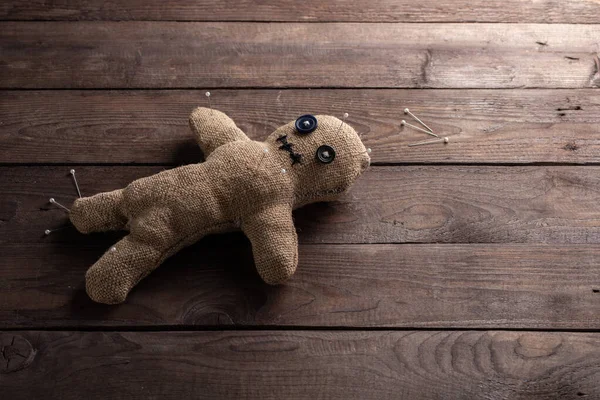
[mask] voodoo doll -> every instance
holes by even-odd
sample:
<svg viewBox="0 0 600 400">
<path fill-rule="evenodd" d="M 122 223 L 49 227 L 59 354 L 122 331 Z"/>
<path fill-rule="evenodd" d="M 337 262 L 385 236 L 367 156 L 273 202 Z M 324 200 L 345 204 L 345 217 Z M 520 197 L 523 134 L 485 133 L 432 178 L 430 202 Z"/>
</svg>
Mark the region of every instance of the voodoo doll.
<svg viewBox="0 0 600 400">
<path fill-rule="evenodd" d="M 298 261 L 297 237 L 292 218 L 292 210 L 313 202 L 330 201 L 346 191 L 370 164 L 369 154 L 354 129 L 335 117 L 305 115 L 277 129 L 263 142 L 251 141 L 226 114 L 214 109 L 196 108 L 189 119 L 191 129 L 205 157 L 205 162 L 171 169 L 133 182 L 124 188 L 76 200 L 70 212 L 70 220 L 80 233 L 127 229 L 130 233 L 108 250 L 86 273 L 86 292 L 95 301 L 108 304 L 122 303 L 135 285 L 174 253 L 209 234 L 241 229 L 250 240 L 257 270 L 264 281 L 270 284 L 280 284 L 295 272 Z"/>
</svg>

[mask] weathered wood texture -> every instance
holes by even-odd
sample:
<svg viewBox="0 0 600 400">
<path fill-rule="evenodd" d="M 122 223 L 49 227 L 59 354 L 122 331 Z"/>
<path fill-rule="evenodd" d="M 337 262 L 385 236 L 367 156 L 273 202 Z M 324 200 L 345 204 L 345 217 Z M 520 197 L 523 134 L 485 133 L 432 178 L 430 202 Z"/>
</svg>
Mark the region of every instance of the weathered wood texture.
<svg viewBox="0 0 600 400">
<path fill-rule="evenodd" d="M 511 167 L 469 166 L 407 166 L 403 167 L 372 167 L 356 184 L 352 190 L 338 201 L 311 205 L 295 212 L 300 241 L 304 243 L 429 243 L 433 242 L 456 243 L 571 243 L 600 244 L 600 167 L 586 166 L 571 166 L 553 167 L 545 166 Z M 67 220 L 64 212 L 47 202 L 50 196 L 69 206 L 77 194 L 68 172 L 70 167 L 2 167 L 0 177 L 2 211 L 0 229 L 0 243 L 39 243 L 45 229 L 59 226 Z M 82 192 L 87 195 L 123 187 L 134 180 L 160 171 L 163 167 L 76 167 Z M 46 238 L 45 242 L 87 242 L 87 238 L 72 231 L 60 236 Z"/>
<path fill-rule="evenodd" d="M 424 0 L 420 1 L 406 0 L 337 0 L 324 2 L 316 0 L 305 1 L 281 0 L 274 2 L 251 0 L 222 0 L 170 1 L 166 3 L 160 0 L 123 0 L 116 2 L 106 2 L 98 0 L 65 0 L 61 1 L 25 0 L 13 0 L 0 3 L 0 20 L 151 20 L 210 21 L 338 21 L 401 22 L 508 22 L 521 23 L 528 22 L 551 23 L 600 23 L 600 5 L 597 1 L 583 0 L 555 1 L 549 0 L 527 1 L 515 0 L 495 1 L 485 0 Z"/>
<path fill-rule="evenodd" d="M 2 55 L 0 66 L 0 88 L 204 88 L 227 87 L 341 87 L 440 88 L 508 88 L 525 87 L 576 88 L 599 87 L 600 81 L 593 58 L 598 50 L 599 25 L 472 24 L 394 24 L 330 23 L 314 24 L 131 22 L 126 23 L 110 22 L 5 22 L 0 24 L 0 51 Z"/>
<path fill-rule="evenodd" d="M 445 245 L 300 245 L 299 270 L 285 286 L 274 287 L 264 284 L 255 272 L 249 243 L 240 233 L 208 238 L 176 255 L 140 283 L 121 306 L 106 306 L 93 303 L 84 292 L 84 273 L 116 239 L 116 235 L 86 236 L 87 244 L 58 244 L 51 241 L 32 244 L 3 244 L 0 260 L 0 328 L 43 328 L 96 326 L 109 327 L 158 326 L 164 328 L 199 326 L 270 326 L 337 327 L 484 328 L 600 329 L 600 245 L 497 245 L 493 244 Z"/>
<path fill-rule="evenodd" d="M 440 331 L 374 332 L 272 332 L 46 332 L 27 331 L 15 333 L 4 332 L 3 341 L 22 343 L 18 350 L 30 344 L 29 358 L 20 371 L 0 375 L 4 395 L 13 400 L 40 398 L 80 399 L 183 398 L 216 399 L 400 399 L 564 399 L 598 398 L 600 394 L 600 334 L 587 333 L 489 332 Z"/>
<path fill-rule="evenodd" d="M 464 90 L 329 90 L 218 90 L 212 91 L 213 106 L 229 114 L 250 137 L 260 141 L 279 126 L 305 113 L 339 115 L 347 111 L 350 115 L 347 121 L 360 132 L 366 145 L 373 149 L 372 163 L 600 163 L 600 91 L 592 89 Z M 198 90 L 100 91 L 52 91 L 2 91 L 0 95 L 0 163 L 142 163 L 177 164 L 199 161 L 200 153 L 188 127 L 187 119 L 191 110 L 198 105 L 208 106 L 203 92 Z M 412 120 L 401 112 L 407 106 L 438 132 L 451 138 L 450 145 L 409 148 L 406 144 L 424 139 L 423 133 L 408 129 L 400 129 L 400 119 Z"/>
</svg>

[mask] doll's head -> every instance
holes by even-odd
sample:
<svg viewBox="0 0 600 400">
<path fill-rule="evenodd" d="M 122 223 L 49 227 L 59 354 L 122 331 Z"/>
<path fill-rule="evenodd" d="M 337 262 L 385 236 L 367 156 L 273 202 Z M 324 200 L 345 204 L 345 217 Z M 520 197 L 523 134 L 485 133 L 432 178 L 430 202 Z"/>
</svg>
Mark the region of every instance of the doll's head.
<svg viewBox="0 0 600 400">
<path fill-rule="evenodd" d="M 267 141 L 277 146 L 279 150 L 286 153 L 289 157 L 289 170 L 294 179 L 295 186 L 294 191 L 297 206 L 315 202 L 332 200 L 340 194 L 348 190 L 358 177 L 370 164 L 369 154 L 355 130 L 335 117 L 323 115 L 306 115 L 279 128 L 268 137 Z"/>
</svg>

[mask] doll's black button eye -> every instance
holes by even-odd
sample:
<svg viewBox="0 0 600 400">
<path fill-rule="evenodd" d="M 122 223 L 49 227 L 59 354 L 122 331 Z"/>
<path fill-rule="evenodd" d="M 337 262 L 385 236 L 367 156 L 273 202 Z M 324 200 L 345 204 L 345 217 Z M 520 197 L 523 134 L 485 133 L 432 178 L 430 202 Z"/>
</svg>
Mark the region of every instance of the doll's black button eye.
<svg viewBox="0 0 600 400">
<path fill-rule="evenodd" d="M 335 158 L 335 150 L 330 146 L 326 145 L 322 145 L 317 149 L 316 156 L 318 160 L 322 163 L 327 164 L 332 162 Z"/>
<path fill-rule="evenodd" d="M 317 119 L 312 115 L 306 115 L 299 117 L 295 122 L 295 127 L 298 133 L 303 134 L 308 134 L 314 131 L 317 127 Z"/>
</svg>

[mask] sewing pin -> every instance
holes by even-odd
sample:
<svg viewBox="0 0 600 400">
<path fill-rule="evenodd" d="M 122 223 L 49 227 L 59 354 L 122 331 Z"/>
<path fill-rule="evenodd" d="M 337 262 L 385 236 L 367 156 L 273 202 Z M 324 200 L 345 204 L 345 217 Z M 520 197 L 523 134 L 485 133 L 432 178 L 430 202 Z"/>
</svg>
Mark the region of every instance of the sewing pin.
<svg viewBox="0 0 600 400">
<path fill-rule="evenodd" d="M 261 158 L 257 167 L 257 170 L 260 167 L 266 156 L 269 152 L 268 148 L 264 147 L 262 151 L 263 153 L 262 157 Z"/>
<path fill-rule="evenodd" d="M 409 115 L 412 117 L 417 121 L 423 126 L 428 129 L 431 133 L 434 133 L 433 130 L 417 117 L 407 108 L 405 108 L 404 111 L 404 113 Z"/>
<path fill-rule="evenodd" d="M 205 91 L 205 95 L 207 98 L 209 107 L 211 110 L 211 115 L 212 113 L 212 107 L 210 98 L 211 94 L 208 90 L 206 93 Z"/>
<path fill-rule="evenodd" d="M 410 147 L 438 143 L 444 142 L 442 143 L 446 144 L 449 142 L 449 138 L 448 137 L 445 137 L 434 140 L 420 142 L 409 144 L 407 145 Z"/>
<path fill-rule="evenodd" d="M 50 198 L 49 201 L 51 203 L 57 206 L 62 208 L 68 212 L 70 212 L 70 210 L 66 207 L 55 200 L 54 198 Z"/>
<path fill-rule="evenodd" d="M 44 232 L 45 235 L 47 236 L 54 232 L 68 228 L 71 225 L 69 225 L 54 229 L 46 229 Z"/>
<path fill-rule="evenodd" d="M 410 124 L 408 123 L 404 120 L 401 121 L 401 126 L 407 126 L 412 128 L 430 135 L 435 137 L 439 137 L 438 135 L 434 133 L 421 128 Z"/>
<path fill-rule="evenodd" d="M 346 119 L 346 117 L 347 119 L 349 115 L 348 113 L 344 113 L 342 117 L 342 119 L 337 131 L 336 134 L 340 131 Z M 307 120 L 306 122 L 308 122 Z"/>
<path fill-rule="evenodd" d="M 80 193 L 80 188 L 79 188 L 77 180 L 75 176 L 75 170 L 73 169 L 71 169 L 70 172 L 71 175 L 75 184 L 79 198 L 82 198 L 81 191 Z"/>
</svg>

